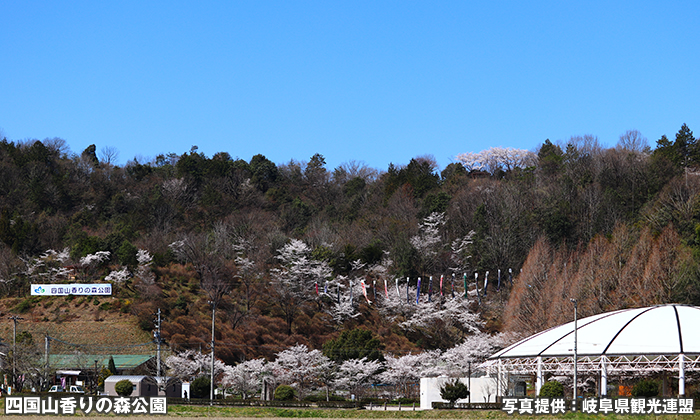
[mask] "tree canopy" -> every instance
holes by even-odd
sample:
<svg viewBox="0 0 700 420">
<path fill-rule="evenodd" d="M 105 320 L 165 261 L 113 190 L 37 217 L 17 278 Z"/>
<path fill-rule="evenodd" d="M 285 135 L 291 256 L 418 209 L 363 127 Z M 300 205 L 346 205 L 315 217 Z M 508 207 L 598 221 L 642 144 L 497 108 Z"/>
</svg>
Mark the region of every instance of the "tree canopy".
<svg viewBox="0 0 700 420">
<path fill-rule="evenodd" d="M 162 336 L 175 351 L 195 350 L 210 342 L 211 302 L 217 302 L 217 352 L 225 362 L 267 358 L 296 343 L 321 350 L 333 360 L 378 359 L 381 352 L 399 355 L 418 350 L 445 350 L 467 342 L 473 337 L 507 331 L 527 332 L 566 321 L 568 298 L 578 298 L 581 317 L 628 306 L 675 302 L 700 304 L 700 176 L 700 151 L 692 130 L 685 123 L 675 135 L 662 136 L 651 149 L 641 133 L 631 130 L 623 134 L 615 147 L 604 148 L 594 135 L 575 136 L 563 141 L 545 140 L 532 151 L 492 147 L 472 152 L 456 150 L 457 160 L 441 171 L 431 156 L 422 156 L 378 170 L 353 161 L 330 169 L 319 152 L 305 161 L 273 162 L 260 153 L 246 161 L 225 150 L 208 157 L 195 147 L 184 153 L 163 153 L 151 161 L 135 159 L 120 167 L 113 162 L 114 150 L 99 154 L 97 143 L 73 154 L 61 139 L 0 141 L 0 296 L 22 301 L 18 309 L 30 311 L 37 302 L 28 298 L 29 284 L 108 281 L 114 285 L 114 309 L 138 318 L 141 329 L 153 329 L 152 314 L 160 307 L 165 315 Z"/>
</svg>

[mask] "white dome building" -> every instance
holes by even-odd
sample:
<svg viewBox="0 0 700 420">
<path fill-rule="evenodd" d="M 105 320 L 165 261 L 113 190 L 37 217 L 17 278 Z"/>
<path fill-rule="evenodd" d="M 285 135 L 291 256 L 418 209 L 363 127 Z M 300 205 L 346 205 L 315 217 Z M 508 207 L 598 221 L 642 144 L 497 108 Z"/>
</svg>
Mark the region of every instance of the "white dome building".
<svg viewBox="0 0 700 420">
<path fill-rule="evenodd" d="M 605 396 L 608 375 L 631 375 L 658 372 L 669 372 L 678 377 L 679 395 L 685 395 L 685 371 L 700 371 L 700 307 L 672 304 L 651 307 L 627 309 L 595 315 L 578 320 L 575 334 L 574 322 L 569 323 L 543 331 L 520 341 L 492 355 L 483 366 L 492 370 L 497 368 L 499 373 L 536 374 L 536 391 L 538 395 L 545 373 L 570 375 L 574 370 L 574 347 L 578 348 L 575 367 L 580 372 L 600 374 L 600 394 Z"/>
</svg>

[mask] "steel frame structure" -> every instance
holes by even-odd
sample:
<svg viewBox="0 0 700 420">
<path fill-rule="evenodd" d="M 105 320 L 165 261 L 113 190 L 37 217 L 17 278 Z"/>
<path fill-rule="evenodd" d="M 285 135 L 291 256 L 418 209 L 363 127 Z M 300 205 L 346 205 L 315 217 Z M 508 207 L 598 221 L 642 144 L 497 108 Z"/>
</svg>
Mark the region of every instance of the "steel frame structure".
<svg viewBox="0 0 700 420">
<path fill-rule="evenodd" d="M 608 378 L 612 377 L 643 376 L 667 372 L 678 378 L 679 395 L 685 395 L 685 388 L 686 372 L 700 372 L 700 354 L 682 354 L 658 355 L 586 355 L 578 356 L 576 362 L 577 372 L 589 375 L 600 375 L 600 385 L 599 392 L 601 396 L 606 395 Z M 557 376 L 572 375 L 574 370 L 574 357 L 570 355 L 565 356 L 502 358 L 489 360 L 478 366 L 490 375 L 495 375 L 500 383 L 506 384 L 505 376 L 510 374 L 523 375 L 534 375 L 537 395 L 544 382 L 545 375 L 549 374 Z"/>
</svg>

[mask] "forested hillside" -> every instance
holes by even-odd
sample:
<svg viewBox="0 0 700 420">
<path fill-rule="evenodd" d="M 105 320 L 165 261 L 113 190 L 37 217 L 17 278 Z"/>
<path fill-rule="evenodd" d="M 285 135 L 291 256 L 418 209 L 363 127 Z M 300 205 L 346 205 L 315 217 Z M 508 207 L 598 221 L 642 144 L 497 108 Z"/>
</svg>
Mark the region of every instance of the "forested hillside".
<svg viewBox="0 0 700 420">
<path fill-rule="evenodd" d="M 496 148 L 462 156 L 440 171 L 431 157 L 417 157 L 405 164 L 392 164 L 384 171 L 353 162 L 329 169 L 320 153 L 306 161 L 275 164 L 260 154 L 245 162 L 224 151 L 210 157 L 197 152 L 163 154 L 148 162 L 131 161 L 122 167 L 114 165 L 115 150 L 93 146 L 75 155 L 62 139 L 0 143 L 0 294 L 16 302 L 15 311 L 28 311 L 40 301 L 29 298 L 29 283 L 111 281 L 115 288 L 112 309 L 138 316 L 142 330 L 151 331 L 155 310 L 163 310 L 163 337 L 174 350 L 206 347 L 210 339 L 212 302 L 217 308 L 217 355 L 228 363 L 273 354 L 296 343 L 318 348 L 342 331 L 360 326 L 376 333 L 384 350 L 396 353 L 420 349 L 451 348 L 477 332 L 510 331 L 528 333 L 572 319 L 570 298 L 578 298 L 581 317 L 624 307 L 671 302 L 700 304 L 700 172 L 700 147 L 685 124 L 674 136 L 660 138 L 652 150 L 638 131 L 626 132 L 615 147 L 605 148 L 592 135 L 532 146 L 536 153 Z"/>
</svg>

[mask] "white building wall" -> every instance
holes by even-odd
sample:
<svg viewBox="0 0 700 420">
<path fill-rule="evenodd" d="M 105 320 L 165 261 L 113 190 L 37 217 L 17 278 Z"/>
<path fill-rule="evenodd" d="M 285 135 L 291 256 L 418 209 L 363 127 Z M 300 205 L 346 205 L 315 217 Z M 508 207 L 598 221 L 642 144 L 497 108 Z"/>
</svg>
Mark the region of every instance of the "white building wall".
<svg viewBox="0 0 700 420">
<path fill-rule="evenodd" d="M 460 382 L 470 386 L 470 399 L 459 400 L 456 402 L 461 403 L 473 402 L 472 403 L 496 402 L 497 380 L 492 377 L 483 376 L 481 377 L 463 378 L 459 378 Z M 445 382 L 453 380 L 453 378 L 443 377 L 435 378 L 421 378 L 420 387 L 420 409 L 432 409 L 432 402 L 448 402 L 440 397 L 440 388 Z"/>
</svg>

